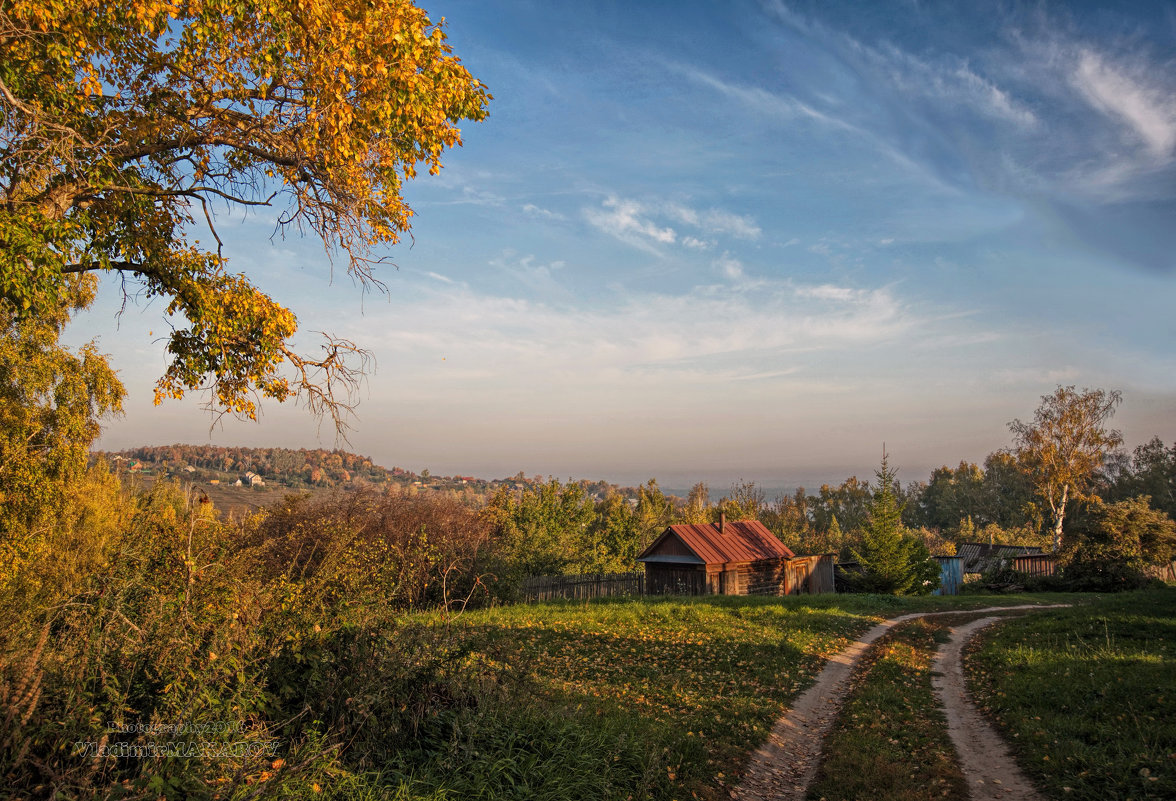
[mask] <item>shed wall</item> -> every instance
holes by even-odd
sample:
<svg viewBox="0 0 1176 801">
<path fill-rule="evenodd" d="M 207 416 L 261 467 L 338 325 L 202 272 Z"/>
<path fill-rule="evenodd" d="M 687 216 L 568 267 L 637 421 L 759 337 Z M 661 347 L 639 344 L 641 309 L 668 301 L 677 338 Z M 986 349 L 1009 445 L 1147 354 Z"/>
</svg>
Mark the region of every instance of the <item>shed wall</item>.
<svg viewBox="0 0 1176 801">
<path fill-rule="evenodd" d="M 693 566 L 646 563 L 646 592 L 650 594 L 674 594 L 693 595 L 706 594 L 708 587 L 708 575 L 704 565 Z"/>
<path fill-rule="evenodd" d="M 935 556 L 940 566 L 940 588 L 934 591 L 933 595 L 958 595 L 963 582 L 963 558 L 958 556 Z"/>
<path fill-rule="evenodd" d="M 1016 571 L 1033 576 L 1042 576 L 1053 575 L 1056 570 L 1056 559 L 1051 555 L 1027 555 L 1015 557 L 1012 561 L 1012 568 Z"/>
</svg>

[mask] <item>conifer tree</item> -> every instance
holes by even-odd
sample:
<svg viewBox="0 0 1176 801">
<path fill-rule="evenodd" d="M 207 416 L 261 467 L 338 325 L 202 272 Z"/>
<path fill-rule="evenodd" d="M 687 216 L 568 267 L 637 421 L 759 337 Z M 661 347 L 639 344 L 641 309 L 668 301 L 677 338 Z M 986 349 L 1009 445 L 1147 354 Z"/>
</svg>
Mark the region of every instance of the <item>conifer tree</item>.
<svg viewBox="0 0 1176 801">
<path fill-rule="evenodd" d="M 881 466 L 877 472 L 878 484 L 868 508 L 868 520 L 864 531 L 860 550 L 852 550 L 853 557 L 861 565 L 863 573 L 858 585 L 862 591 L 900 595 L 929 592 L 938 586 L 938 568 L 933 566 L 929 552 L 924 544 L 905 529 L 901 519 L 903 508 L 895 491 L 897 474 L 889 467 L 887 455 L 884 450 Z"/>
</svg>

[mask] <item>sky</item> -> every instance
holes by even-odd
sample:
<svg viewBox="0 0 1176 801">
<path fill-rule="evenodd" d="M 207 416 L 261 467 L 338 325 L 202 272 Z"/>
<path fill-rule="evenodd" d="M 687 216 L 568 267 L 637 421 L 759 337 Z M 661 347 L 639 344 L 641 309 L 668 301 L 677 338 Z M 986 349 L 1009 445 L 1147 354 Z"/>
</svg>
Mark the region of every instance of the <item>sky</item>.
<svg viewBox="0 0 1176 801">
<path fill-rule="evenodd" d="M 222 214 L 218 222 L 231 264 L 299 315 L 302 347 L 315 348 L 314 330 L 350 337 L 375 353 L 347 447 L 387 466 L 490 478 L 525 473 L 682 487 L 701 479 L 720 487 L 741 479 L 784 488 L 873 475 L 884 444 L 905 482 L 1010 445 L 1009 420 L 1030 418 L 1042 397 L 1061 385 L 1120 389 L 1125 399 L 1113 421 L 1129 445 L 1176 436 L 1176 7 L 1169 2 L 1108 3 L 578 2 L 424 0 L 433 19 L 444 17 L 452 49 L 494 96 L 486 122 L 463 126 L 464 146 L 446 155 L 440 176 L 420 178 L 404 190 L 416 213 L 412 238 L 388 251 L 387 294 L 365 293 L 331 265 L 317 240 L 273 237 L 275 212 Z M 125 417 L 108 422 L 98 448 L 175 443 L 335 448 L 334 429 L 289 406 L 266 403 L 260 423 L 228 422 L 214 428 L 195 400 L 152 406 L 152 386 L 165 368 L 162 305 L 132 306 L 116 318 L 121 296 L 110 281 L 93 309 L 77 318 L 68 335 L 75 344 L 97 338 L 129 389 Z"/>
</svg>

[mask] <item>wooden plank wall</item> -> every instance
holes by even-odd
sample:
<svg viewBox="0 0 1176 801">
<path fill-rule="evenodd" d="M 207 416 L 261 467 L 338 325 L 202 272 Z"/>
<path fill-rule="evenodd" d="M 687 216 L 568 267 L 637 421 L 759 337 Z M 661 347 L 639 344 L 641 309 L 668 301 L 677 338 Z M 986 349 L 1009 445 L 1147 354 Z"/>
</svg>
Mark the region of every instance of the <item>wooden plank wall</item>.
<svg viewBox="0 0 1176 801">
<path fill-rule="evenodd" d="M 707 594 L 707 574 L 703 568 L 675 567 L 663 565 L 651 565 L 646 572 L 645 593 L 656 595 L 668 594 L 687 595 L 698 595 Z"/>
<path fill-rule="evenodd" d="M 1025 555 L 1013 558 L 1012 568 L 1016 571 L 1032 576 L 1044 576 L 1053 575 L 1056 570 L 1056 559 L 1051 555 Z"/>
<path fill-rule="evenodd" d="M 787 561 L 755 563 L 749 567 L 749 579 L 747 587 L 747 594 L 760 595 L 788 595 L 834 593 L 833 557 L 831 554 L 797 557 Z"/>
<path fill-rule="evenodd" d="M 933 595 L 958 595 L 963 582 L 963 558 L 956 556 L 947 556 L 943 557 L 935 557 L 940 566 L 940 588 L 934 591 Z"/>
</svg>

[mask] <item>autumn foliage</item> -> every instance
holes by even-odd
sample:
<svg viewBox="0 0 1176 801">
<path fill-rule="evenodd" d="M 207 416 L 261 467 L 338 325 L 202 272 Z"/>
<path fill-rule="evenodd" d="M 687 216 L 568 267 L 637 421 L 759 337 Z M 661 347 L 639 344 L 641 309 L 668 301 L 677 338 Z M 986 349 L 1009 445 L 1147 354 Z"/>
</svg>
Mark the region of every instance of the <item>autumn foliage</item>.
<svg viewBox="0 0 1176 801">
<path fill-rule="evenodd" d="M 409 1 L 345 2 L 322 0 L 7 0 L 0 5 L 0 298 L 22 316 L 50 314 L 71 304 L 68 275 L 89 272 L 120 272 L 183 321 L 169 337 L 170 363 L 157 385 L 156 401 L 207 386 L 212 408 L 248 417 L 256 415 L 256 395 L 282 401 L 298 395 L 314 412 L 340 415 L 364 359 L 359 345 L 328 336 L 321 354 L 306 357 L 293 349 L 296 317 L 242 275 L 231 273 L 214 220 L 217 207 L 275 206 L 280 230 L 309 231 L 346 259 L 347 269 L 362 282 L 378 281 L 371 266 L 409 230 L 412 213 L 400 190 L 421 166 L 437 173 L 444 150 L 460 144 L 459 121 L 483 119 L 489 94 L 450 51 L 442 27 Z"/>
</svg>

